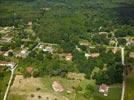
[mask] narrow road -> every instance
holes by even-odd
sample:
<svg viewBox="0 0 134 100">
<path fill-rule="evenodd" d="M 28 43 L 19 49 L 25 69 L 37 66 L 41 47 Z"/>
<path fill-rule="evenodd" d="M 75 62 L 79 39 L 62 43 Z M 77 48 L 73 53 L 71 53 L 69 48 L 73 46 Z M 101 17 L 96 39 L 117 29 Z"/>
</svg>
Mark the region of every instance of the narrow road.
<svg viewBox="0 0 134 100">
<path fill-rule="evenodd" d="M 123 69 L 123 78 L 122 89 L 121 100 L 124 100 L 125 90 L 125 69 Z M 123 60 L 125 60 L 124 56 L 125 58 L 124 53 L 124 48 L 122 46 L 121 51 L 121 53 L 122 65 L 125 66 L 125 61 Z"/>
<path fill-rule="evenodd" d="M 9 69 L 11 70 L 11 74 L 10 79 L 8 83 L 8 85 L 4 96 L 3 100 L 7 100 L 8 93 L 11 85 L 12 79 L 13 81 L 14 72 L 17 66 L 17 64 L 13 69 Z"/>
</svg>

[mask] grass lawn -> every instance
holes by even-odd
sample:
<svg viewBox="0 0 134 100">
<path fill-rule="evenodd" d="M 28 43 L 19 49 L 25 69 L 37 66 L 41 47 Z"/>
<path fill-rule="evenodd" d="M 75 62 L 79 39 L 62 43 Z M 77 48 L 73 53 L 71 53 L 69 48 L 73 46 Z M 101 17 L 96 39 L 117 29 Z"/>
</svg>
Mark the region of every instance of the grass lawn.
<svg viewBox="0 0 134 100">
<path fill-rule="evenodd" d="M 117 86 L 118 87 L 113 87 L 109 89 L 109 93 L 107 97 L 103 96 L 104 95 L 99 93 L 99 92 L 95 95 L 95 99 L 93 100 L 120 100 L 121 94 L 121 87 Z"/>
<path fill-rule="evenodd" d="M 132 72 L 129 72 L 129 73 L 126 80 L 126 87 L 125 96 L 125 100 L 134 100 L 134 68 Z"/>
<path fill-rule="evenodd" d="M 4 70 L 0 72 L 0 100 L 2 100 L 4 96 L 7 86 L 10 76 L 10 72 L 6 70 Z M 1 76 L 2 76 L 2 77 L 1 78 Z"/>
</svg>

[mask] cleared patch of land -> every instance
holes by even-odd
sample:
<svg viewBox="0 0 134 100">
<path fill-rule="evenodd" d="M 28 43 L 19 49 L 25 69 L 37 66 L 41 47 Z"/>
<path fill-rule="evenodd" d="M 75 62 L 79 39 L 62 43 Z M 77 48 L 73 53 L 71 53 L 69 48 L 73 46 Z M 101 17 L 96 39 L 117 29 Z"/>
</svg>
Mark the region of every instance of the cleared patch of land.
<svg viewBox="0 0 134 100">
<path fill-rule="evenodd" d="M 11 87 L 9 96 L 8 100 L 17 100 L 17 98 L 21 98 L 18 100 L 39 100 L 37 99 L 44 100 L 48 100 L 46 99 L 52 100 L 56 100 L 54 99 L 61 100 L 75 100 L 76 98 L 76 94 L 74 89 L 72 89 L 80 85 L 83 89 L 88 84 L 94 84 L 94 81 L 90 81 L 85 79 L 84 81 L 75 80 L 71 80 L 59 77 L 52 77 L 46 76 L 42 78 L 23 78 L 23 76 L 21 75 L 17 75 L 15 78 L 15 79 L 12 86 Z M 52 84 L 54 80 L 55 82 L 55 80 L 60 82 L 64 87 L 65 91 L 61 93 L 57 92 L 53 92 L 55 91 L 52 88 Z M 67 91 L 71 92 L 72 93 L 68 93 Z M 76 99 L 79 100 L 81 99 Z"/>
<path fill-rule="evenodd" d="M 86 98 L 82 95 L 84 93 L 85 89 L 85 87 L 89 84 L 95 84 L 95 81 L 91 80 L 89 80 L 85 79 L 80 81 L 81 80 L 72 80 L 56 76 L 57 77 L 51 77 L 47 76 L 40 78 L 23 78 L 23 76 L 21 75 L 16 75 L 15 79 L 11 88 L 8 100 L 42 100 L 90 100 Z M 102 95 L 104 94 L 99 93 L 97 88 L 93 99 L 92 97 L 92 100 L 118 100 L 120 99 L 121 91 L 121 86 L 119 85 L 113 85 L 115 86 L 110 86 L 109 93 L 110 94 L 106 97 Z M 59 84 L 62 84 L 64 88 L 64 91 L 62 92 L 56 92 L 53 90 L 52 85 L 54 81 L 57 81 L 61 83 Z M 79 85 L 82 89 L 82 91 L 76 93 L 75 87 L 76 89 Z"/>
</svg>

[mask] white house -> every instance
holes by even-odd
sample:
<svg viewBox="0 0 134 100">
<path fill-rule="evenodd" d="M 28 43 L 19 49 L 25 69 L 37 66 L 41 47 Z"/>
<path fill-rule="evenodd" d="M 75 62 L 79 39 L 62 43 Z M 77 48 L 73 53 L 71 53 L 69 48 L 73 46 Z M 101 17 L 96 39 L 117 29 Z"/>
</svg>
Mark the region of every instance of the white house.
<svg viewBox="0 0 134 100">
<path fill-rule="evenodd" d="M 0 66 L 8 66 L 6 67 L 14 68 L 16 64 L 17 63 L 12 62 L 0 61 Z"/>
<path fill-rule="evenodd" d="M 46 46 L 43 50 L 44 52 L 48 52 L 52 54 L 53 54 L 53 48 L 50 46 Z"/>
</svg>

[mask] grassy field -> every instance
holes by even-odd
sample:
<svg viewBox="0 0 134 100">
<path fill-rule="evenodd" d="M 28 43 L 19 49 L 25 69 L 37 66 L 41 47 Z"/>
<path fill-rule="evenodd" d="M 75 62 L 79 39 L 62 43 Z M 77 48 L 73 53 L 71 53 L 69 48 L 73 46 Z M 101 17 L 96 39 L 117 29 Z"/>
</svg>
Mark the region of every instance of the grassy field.
<svg viewBox="0 0 134 100">
<path fill-rule="evenodd" d="M 131 73 L 130 71 L 129 73 L 126 80 L 126 89 L 125 96 L 125 100 L 134 100 L 133 96 L 134 98 L 134 68 Z"/>
<path fill-rule="evenodd" d="M 8 82 L 10 77 L 10 72 L 9 71 L 4 69 L 3 71 L 0 71 L 0 100 L 2 100 L 5 93 L 5 91 L 7 87 Z M 2 76 L 2 77 L 1 78 L 1 76 Z"/>
</svg>

